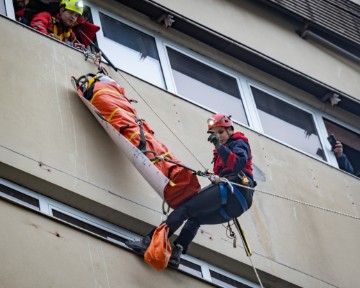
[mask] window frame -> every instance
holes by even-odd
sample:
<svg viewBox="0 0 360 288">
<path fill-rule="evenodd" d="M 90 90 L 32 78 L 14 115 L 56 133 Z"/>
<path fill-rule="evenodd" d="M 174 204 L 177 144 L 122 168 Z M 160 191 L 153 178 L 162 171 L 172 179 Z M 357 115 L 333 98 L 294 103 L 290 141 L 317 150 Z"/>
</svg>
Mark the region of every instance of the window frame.
<svg viewBox="0 0 360 288">
<path fill-rule="evenodd" d="M 5 12 L 5 16 L 7 16 L 7 17 L 16 21 L 15 14 L 15 12 L 12 0 L 4 0 Z"/>
<path fill-rule="evenodd" d="M 318 111 L 314 108 L 306 104 L 299 101 L 271 88 L 269 88 L 260 83 L 253 80 L 248 80 L 247 82 L 249 91 L 252 93 L 251 86 L 273 97 L 307 113 L 311 115 L 313 121 L 316 129 L 321 147 L 323 150 L 325 159 L 316 158 L 313 155 L 301 150 L 294 146 L 281 140 L 277 139 L 272 136 L 268 134 L 263 130 L 261 121 L 258 113 L 256 112 L 258 122 L 257 123 L 258 132 L 264 135 L 273 140 L 293 149 L 311 157 L 315 159 L 325 163 L 329 163 L 329 157 L 326 152 L 326 137 L 323 136 L 323 130 L 324 124 L 320 122 L 318 116 Z M 256 111 L 257 109 L 254 96 L 252 96 L 254 103 Z"/>
<path fill-rule="evenodd" d="M 100 12 L 101 13 L 116 20 L 117 21 L 151 37 L 154 39 L 154 43 L 159 57 L 159 67 L 162 73 L 161 77 L 162 76 L 164 87 L 160 86 L 155 83 L 150 82 L 141 78 L 137 75 L 125 70 L 124 71 L 129 74 L 144 81 L 164 90 L 169 91 L 167 85 L 167 80 L 165 77 L 164 69 L 162 60 L 164 59 L 160 56 L 159 41 L 159 36 L 155 33 L 150 30 L 123 17 L 105 9 L 96 6 L 92 4 L 86 4 L 90 9 L 94 24 L 102 28 L 100 16 Z M 96 34 L 98 45 L 102 50 L 106 46 L 105 42 L 105 38 L 104 34 L 103 29 L 100 29 Z M 104 63 L 107 61 L 103 59 Z M 116 41 L 109 39 L 110 40 L 116 42 Z"/>
<path fill-rule="evenodd" d="M 169 73 L 171 78 L 171 83 L 173 86 L 173 90 L 170 92 L 175 94 L 181 98 L 193 104 L 213 113 L 220 112 L 222 111 L 216 111 L 211 108 L 206 106 L 178 93 L 176 87 L 175 82 L 172 71 L 171 73 L 172 68 L 170 63 L 170 59 L 167 52 L 167 48 L 172 49 L 181 54 L 210 68 L 218 71 L 234 79 L 238 89 L 243 105 L 244 110 L 246 115 L 245 116 L 249 124 L 241 123 L 235 120 L 234 122 L 246 127 L 251 128 L 252 124 L 251 118 L 249 117 L 250 111 L 248 111 L 247 102 L 246 96 L 245 98 L 245 93 L 240 81 L 241 77 L 245 77 L 242 74 L 211 59 L 207 57 L 183 47 L 176 43 L 168 40 L 163 40 L 164 52 L 166 55 L 166 65 L 169 69 Z"/>
<path fill-rule="evenodd" d="M 317 116 L 318 116 L 321 129 L 322 136 L 324 140 L 325 144 L 326 151 L 325 151 L 328 155 L 329 162 L 327 163 L 332 166 L 337 168 L 347 174 L 347 172 L 340 169 L 335 156 L 333 152 L 331 150 L 331 146 L 327 139 L 328 135 L 326 127 L 323 119 L 325 118 L 333 122 L 339 126 L 341 126 L 347 129 L 356 134 L 360 135 L 360 128 L 355 127 L 333 116 L 320 111 L 318 111 Z M 349 174 L 351 175 L 353 174 L 348 173 Z"/>
</svg>

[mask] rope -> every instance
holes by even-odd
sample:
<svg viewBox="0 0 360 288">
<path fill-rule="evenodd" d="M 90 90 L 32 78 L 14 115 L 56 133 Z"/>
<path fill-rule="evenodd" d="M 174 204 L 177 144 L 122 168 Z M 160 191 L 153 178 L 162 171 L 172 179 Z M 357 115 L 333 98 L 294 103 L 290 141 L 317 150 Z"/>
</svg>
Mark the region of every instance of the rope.
<svg viewBox="0 0 360 288">
<path fill-rule="evenodd" d="M 185 144 L 173 131 L 169 125 L 164 121 L 145 99 L 145 98 L 141 96 L 141 95 L 131 83 L 117 70 L 118 73 L 133 90 L 144 102 L 157 117 L 168 129 L 176 138 L 190 154 L 206 171 L 206 169 L 205 167 L 201 162 L 196 156 Z"/>
<path fill-rule="evenodd" d="M 242 234 L 240 225 L 236 218 L 235 220 L 234 218 L 234 224 L 238 231 L 244 247 L 246 251 L 246 255 L 247 255 L 250 261 L 255 274 L 260 285 L 263 288 L 263 285 L 260 278 L 256 268 L 251 258 L 252 253 L 249 253 L 248 248 L 249 248 Z"/>
<path fill-rule="evenodd" d="M 332 213 L 343 216 L 358 220 L 360 220 L 360 217 L 352 215 L 338 211 L 327 208 L 321 206 L 298 200 L 285 196 L 265 191 L 266 190 L 256 189 L 251 187 L 228 181 L 228 179 L 224 178 L 221 178 L 221 181 L 226 182 L 236 186 L 254 190 L 255 191 L 265 194 L 282 199 L 286 200 L 303 205 L 318 209 Z M 226 180 L 223 181 L 223 179 L 226 179 Z"/>
</svg>

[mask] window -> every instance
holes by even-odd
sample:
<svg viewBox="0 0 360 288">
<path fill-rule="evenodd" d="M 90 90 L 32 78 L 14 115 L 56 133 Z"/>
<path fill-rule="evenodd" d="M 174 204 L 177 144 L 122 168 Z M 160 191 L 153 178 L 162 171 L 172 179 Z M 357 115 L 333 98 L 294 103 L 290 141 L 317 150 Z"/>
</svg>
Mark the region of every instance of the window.
<svg viewBox="0 0 360 288">
<path fill-rule="evenodd" d="M 245 288 L 250 288 L 254 286 L 249 286 L 234 279 L 226 276 L 220 273 L 210 270 L 210 274 L 212 278 L 212 282 L 221 286 L 222 287 L 230 288 L 234 287 Z"/>
<path fill-rule="evenodd" d="M 20 200 L 21 203 L 25 203 L 35 207 L 38 209 L 40 208 L 39 200 L 26 194 L 22 193 L 15 189 L 9 187 L 0 183 L 0 196 L 2 192 L 3 193 L 9 196 L 14 199 Z"/>
<path fill-rule="evenodd" d="M 285 102 L 270 95 L 252 86 L 251 88 L 257 108 L 263 132 L 271 136 L 280 141 L 288 144 L 319 159 L 326 160 L 321 144 L 316 128 L 313 117 L 311 114 Z"/>
<path fill-rule="evenodd" d="M 168 47 L 167 51 L 169 58 L 177 93 L 187 98 L 195 103 L 214 111 L 218 112 L 222 112 L 228 115 L 232 115 L 232 119 L 239 121 L 240 123 L 248 125 L 243 103 L 240 94 L 236 79 L 226 74 L 212 68 Z"/>
<path fill-rule="evenodd" d="M 54 217 L 62 220 L 78 227 L 85 230 L 85 231 L 89 231 L 100 236 L 104 238 L 109 238 L 114 239 L 120 242 L 124 242 L 128 239 L 125 238 L 95 226 L 71 216 L 54 209 L 52 209 L 52 213 Z"/>
<path fill-rule="evenodd" d="M 360 135 L 345 128 L 329 120 L 324 118 L 324 123 L 327 131 L 329 135 L 333 133 L 337 140 L 341 142 L 343 146 L 343 151 L 346 155 L 352 166 L 354 170 L 354 174 L 360 178 Z"/>
<path fill-rule="evenodd" d="M 151 83 L 160 87 L 165 88 L 165 84 L 160 63 L 160 61 L 156 45 L 154 38 L 140 31 L 122 23 L 102 13 L 99 13 L 104 39 L 103 37 L 102 49 L 107 56 L 113 63 L 117 67 Z"/>
<path fill-rule="evenodd" d="M 0 0 L 0 14 L 2 15 L 6 15 L 6 12 L 4 0 Z"/>
<path fill-rule="evenodd" d="M 180 263 L 181 267 L 181 271 L 182 270 L 197 277 L 202 278 L 203 276 L 201 270 L 201 266 L 197 264 L 187 260 L 182 257 Z"/>
</svg>

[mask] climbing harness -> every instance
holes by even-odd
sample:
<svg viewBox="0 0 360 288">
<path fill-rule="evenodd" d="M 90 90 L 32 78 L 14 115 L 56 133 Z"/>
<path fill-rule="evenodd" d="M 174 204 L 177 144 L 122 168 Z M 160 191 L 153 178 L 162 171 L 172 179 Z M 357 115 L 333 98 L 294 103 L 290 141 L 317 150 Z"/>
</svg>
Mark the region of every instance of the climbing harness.
<svg viewBox="0 0 360 288">
<path fill-rule="evenodd" d="M 232 217 L 228 214 L 224 208 L 227 202 L 228 192 L 230 191 L 231 194 L 235 195 L 242 208 L 243 212 L 241 213 L 243 213 L 248 210 L 248 205 L 246 201 L 246 200 L 242 194 L 237 188 L 232 186 L 228 180 L 229 179 L 223 178 L 227 180 L 223 180 L 224 182 L 219 183 L 220 192 L 221 198 L 221 202 L 222 206 L 220 209 L 220 213 L 225 220 L 229 221 L 234 218 Z"/>
</svg>

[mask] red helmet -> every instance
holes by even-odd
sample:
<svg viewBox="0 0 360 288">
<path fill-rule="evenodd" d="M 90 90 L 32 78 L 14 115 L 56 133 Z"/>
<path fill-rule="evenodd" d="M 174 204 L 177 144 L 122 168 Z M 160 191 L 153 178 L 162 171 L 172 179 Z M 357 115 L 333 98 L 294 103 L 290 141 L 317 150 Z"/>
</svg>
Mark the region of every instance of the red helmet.
<svg viewBox="0 0 360 288">
<path fill-rule="evenodd" d="M 209 118 L 207 122 L 208 126 L 208 130 L 210 130 L 214 127 L 233 127 L 233 123 L 231 119 L 230 120 L 231 116 L 227 116 L 224 114 L 216 113 L 218 114 L 214 114 L 211 118 Z"/>
</svg>

